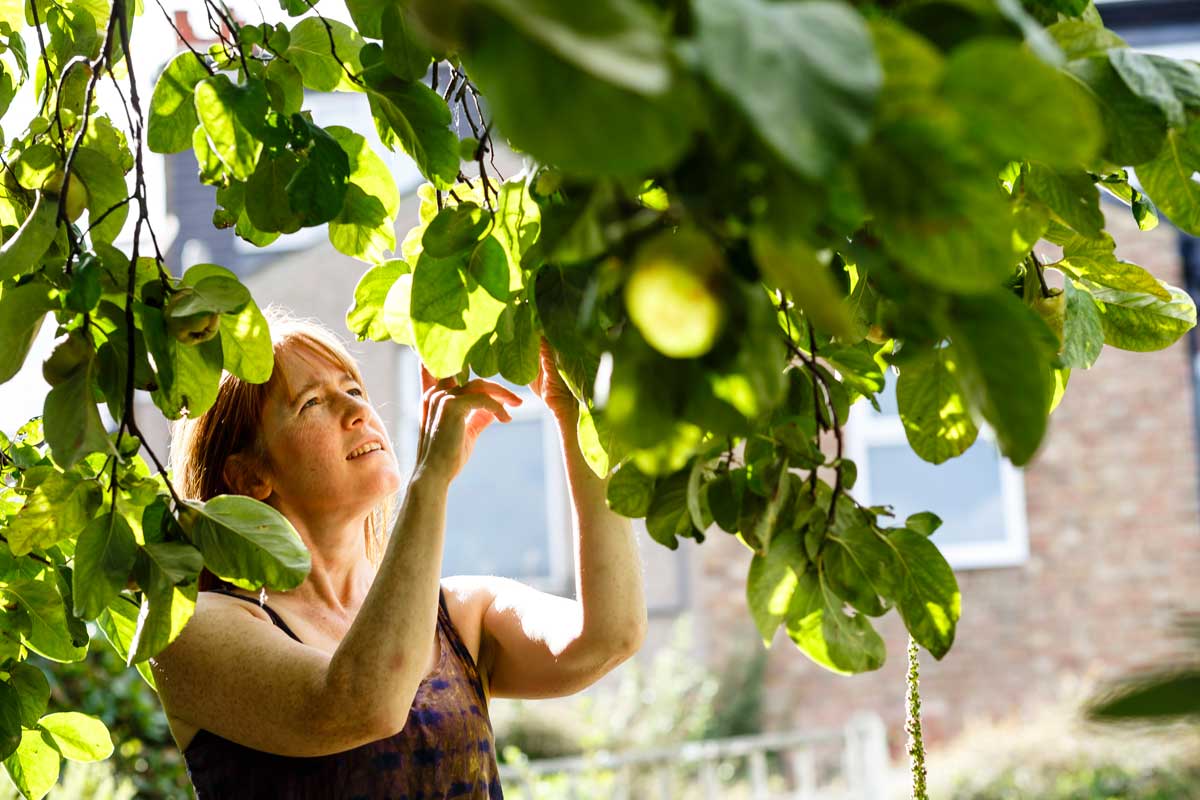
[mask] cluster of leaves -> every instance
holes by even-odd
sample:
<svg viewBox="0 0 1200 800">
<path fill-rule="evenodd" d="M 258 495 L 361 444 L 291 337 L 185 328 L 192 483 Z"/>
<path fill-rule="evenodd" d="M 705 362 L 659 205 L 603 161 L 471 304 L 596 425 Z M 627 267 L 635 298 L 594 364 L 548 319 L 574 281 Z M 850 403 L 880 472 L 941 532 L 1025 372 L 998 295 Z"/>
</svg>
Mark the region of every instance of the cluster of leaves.
<svg viewBox="0 0 1200 800">
<path fill-rule="evenodd" d="M 260 247 L 301 228 L 326 225 L 332 246 L 371 265 L 355 289 L 346 324 L 359 338 L 410 345 L 435 375 L 499 375 L 521 385 L 536 377 L 539 336 L 546 335 L 581 406 L 580 439 L 615 511 L 645 520 L 654 538 L 671 549 L 718 526 L 753 551 L 747 600 L 765 642 L 782 626 L 800 649 L 822 666 L 847 674 L 880 667 L 885 649 L 870 620 L 896 607 L 915 640 L 940 659 L 951 647 L 961 602 L 954 576 L 930 537 L 939 521 L 929 512 L 903 520 L 852 499 L 857 468 L 841 451 L 850 405 L 875 400 L 894 366 L 901 419 L 914 452 L 936 464 L 963 453 L 987 423 L 1005 455 L 1018 466 L 1033 457 L 1072 369 L 1091 367 L 1105 345 L 1140 351 L 1166 348 L 1196 322 L 1188 295 L 1118 257 L 1099 205 L 1102 190 L 1125 202 L 1143 230 L 1157 224 L 1156 206 L 1185 231 L 1200 233 L 1200 66 L 1130 51 L 1086 0 L 865 0 L 518 3 L 507 0 L 346 0 L 351 25 L 325 17 L 315 0 L 280 0 L 287 21 L 241 26 L 219 1 L 202 4 L 219 41 L 203 53 L 189 48 L 165 66 L 144 112 L 129 53 L 135 6 L 125 0 L 0 5 L 0 112 L 30 79 L 38 107 L 18 135 L 6 134 L 0 200 L 0 383 L 15 375 L 51 314 L 61 339 L 42 370 L 51 387 L 42 416 L 0 443 L 0 757 L 27 796 L 41 796 L 63 757 L 78 756 L 21 663 L 31 651 L 61 662 L 82 659 L 97 627 L 128 663 L 142 666 L 174 638 L 192 613 L 201 567 L 245 587 L 294 588 L 307 575 L 308 556 L 288 521 L 249 497 L 179 498 L 154 452 L 155 474 L 143 463 L 133 393 L 145 390 L 168 418 L 196 417 L 212 406 L 223 371 L 259 383 L 272 374 L 270 330 L 249 292 L 227 268 L 202 263 L 177 276 L 163 260 L 148 213 L 143 151 L 195 153 L 200 181 L 217 187 L 213 223 Z M 304 102 L 313 91 L 363 95 L 383 146 L 407 153 L 425 176 L 418 224 L 396 243 L 397 185 L 360 131 L 315 123 Z M 506 181 L 488 172 L 494 126 L 531 167 Z M 96 102 L 102 80 L 120 89 L 118 109 Z M 474 130 L 462 141 L 449 126 L 456 111 Z M 132 226 L 129 253 L 113 243 Z"/>
</svg>

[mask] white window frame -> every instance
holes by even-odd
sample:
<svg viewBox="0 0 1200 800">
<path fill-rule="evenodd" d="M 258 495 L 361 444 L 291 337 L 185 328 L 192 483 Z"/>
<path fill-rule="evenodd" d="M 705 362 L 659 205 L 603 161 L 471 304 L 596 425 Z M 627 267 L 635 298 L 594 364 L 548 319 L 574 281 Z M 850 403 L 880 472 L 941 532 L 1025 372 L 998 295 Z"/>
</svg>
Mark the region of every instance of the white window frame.
<svg viewBox="0 0 1200 800">
<path fill-rule="evenodd" d="M 942 543 L 935 532 L 933 539 L 953 569 L 962 570 L 1018 566 L 1027 562 L 1029 557 L 1029 542 L 1023 471 L 1013 466 L 1007 458 L 998 452 L 1001 497 L 1004 519 L 1004 539 L 996 541 L 960 543 Z M 873 446 L 908 445 L 902 423 L 898 414 L 882 414 L 874 410 L 866 400 L 854 404 L 844 431 L 847 454 L 858 466 L 858 477 L 851 495 L 865 506 L 887 503 L 887 497 L 874 498 L 870 484 L 869 449 Z M 995 448 L 995 436 L 990 427 L 982 425 L 978 439 Z M 888 382 L 894 381 L 895 373 L 889 373 Z"/>
<path fill-rule="evenodd" d="M 542 425 L 543 457 L 545 464 L 545 509 L 548 533 L 547 550 L 550 571 L 548 575 L 520 577 L 521 582 L 540 590 L 556 594 L 574 595 L 573 555 L 568 548 L 571 541 L 570 505 L 556 423 L 540 399 L 526 386 L 516 392 L 525 402 L 515 407 L 506 407 L 515 423 L 540 419 Z M 411 469 L 415 463 L 419 434 L 421 386 L 420 381 L 420 361 L 410 347 L 397 347 L 396 381 L 397 413 L 395 421 L 397 455 L 403 470 L 409 470 L 405 482 L 411 477 Z M 455 534 L 451 531 L 446 531 L 447 538 Z"/>
</svg>

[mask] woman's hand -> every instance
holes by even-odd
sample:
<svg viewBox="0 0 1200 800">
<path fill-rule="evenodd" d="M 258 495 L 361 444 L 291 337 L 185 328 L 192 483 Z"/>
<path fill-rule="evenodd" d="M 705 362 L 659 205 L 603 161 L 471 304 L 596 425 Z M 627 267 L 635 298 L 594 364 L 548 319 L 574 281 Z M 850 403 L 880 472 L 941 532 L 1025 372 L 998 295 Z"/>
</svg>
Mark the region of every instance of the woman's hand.
<svg viewBox="0 0 1200 800">
<path fill-rule="evenodd" d="M 579 406 L 578 401 L 561 377 L 556 364 L 555 353 L 543 335 L 540 346 L 540 362 L 539 373 L 529 387 L 540 396 L 560 424 L 574 425 L 578 423 L 579 415 Z"/>
<path fill-rule="evenodd" d="M 469 459 L 478 436 L 492 422 L 498 419 L 504 423 L 512 420 L 504 404 L 519 405 L 523 402 L 520 397 L 497 383 L 482 379 L 474 379 L 459 388 L 453 376 L 437 381 L 422 364 L 422 385 L 421 428 L 415 473 L 433 476 L 448 483 L 458 474 Z"/>
</svg>

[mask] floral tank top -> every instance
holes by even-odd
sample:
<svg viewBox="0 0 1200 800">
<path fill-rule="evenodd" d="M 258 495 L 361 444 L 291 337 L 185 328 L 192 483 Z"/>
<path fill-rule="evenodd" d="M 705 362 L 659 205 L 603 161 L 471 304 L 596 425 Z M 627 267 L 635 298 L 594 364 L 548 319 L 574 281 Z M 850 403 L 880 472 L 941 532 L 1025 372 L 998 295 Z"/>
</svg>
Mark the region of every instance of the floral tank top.
<svg viewBox="0 0 1200 800">
<path fill-rule="evenodd" d="M 442 800 L 447 797 L 468 800 L 499 800 L 503 797 L 494 749 L 495 742 L 483 686 L 473 658 L 456 631 L 440 591 L 437 632 L 440 652 L 437 668 L 419 686 L 405 726 L 398 734 L 339 753 L 316 757 L 286 757 L 253 749 L 201 729 L 183 752 L 197 800 L 275 800 Z M 296 641 L 301 641 L 273 609 L 263 605 L 273 622 Z M 223 593 L 253 602 L 250 598 L 219 589 Z"/>
</svg>

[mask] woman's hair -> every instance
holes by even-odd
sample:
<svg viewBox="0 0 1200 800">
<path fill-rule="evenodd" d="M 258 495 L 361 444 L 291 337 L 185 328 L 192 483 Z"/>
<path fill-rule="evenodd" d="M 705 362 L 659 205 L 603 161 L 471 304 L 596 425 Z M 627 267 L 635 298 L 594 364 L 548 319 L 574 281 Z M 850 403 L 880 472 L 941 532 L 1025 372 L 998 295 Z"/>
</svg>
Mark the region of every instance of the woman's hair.
<svg viewBox="0 0 1200 800">
<path fill-rule="evenodd" d="M 275 363 L 270 379 L 262 384 L 249 383 L 228 372 L 222 374 L 215 403 L 199 417 L 182 419 L 172 424 L 169 460 L 177 493 L 185 499 L 206 501 L 218 495 L 243 493 L 226 482 L 225 469 L 228 459 L 235 454 L 249 456 L 253 464 L 271 467 L 266 447 L 259 435 L 267 400 L 273 388 L 281 383 L 284 390 L 288 390 L 288 378 L 281 367 L 280 354 L 291 347 L 304 347 L 344 369 L 366 390 L 358 365 L 337 335 L 319 322 L 295 317 L 285 310 L 272 306 L 263 311 L 269 326 Z M 377 566 L 382 558 L 394 502 L 390 496 L 374 508 L 364 524 L 366 555 Z M 222 581 L 206 569 L 202 569 L 198 590 L 205 591 L 216 587 Z"/>
</svg>

